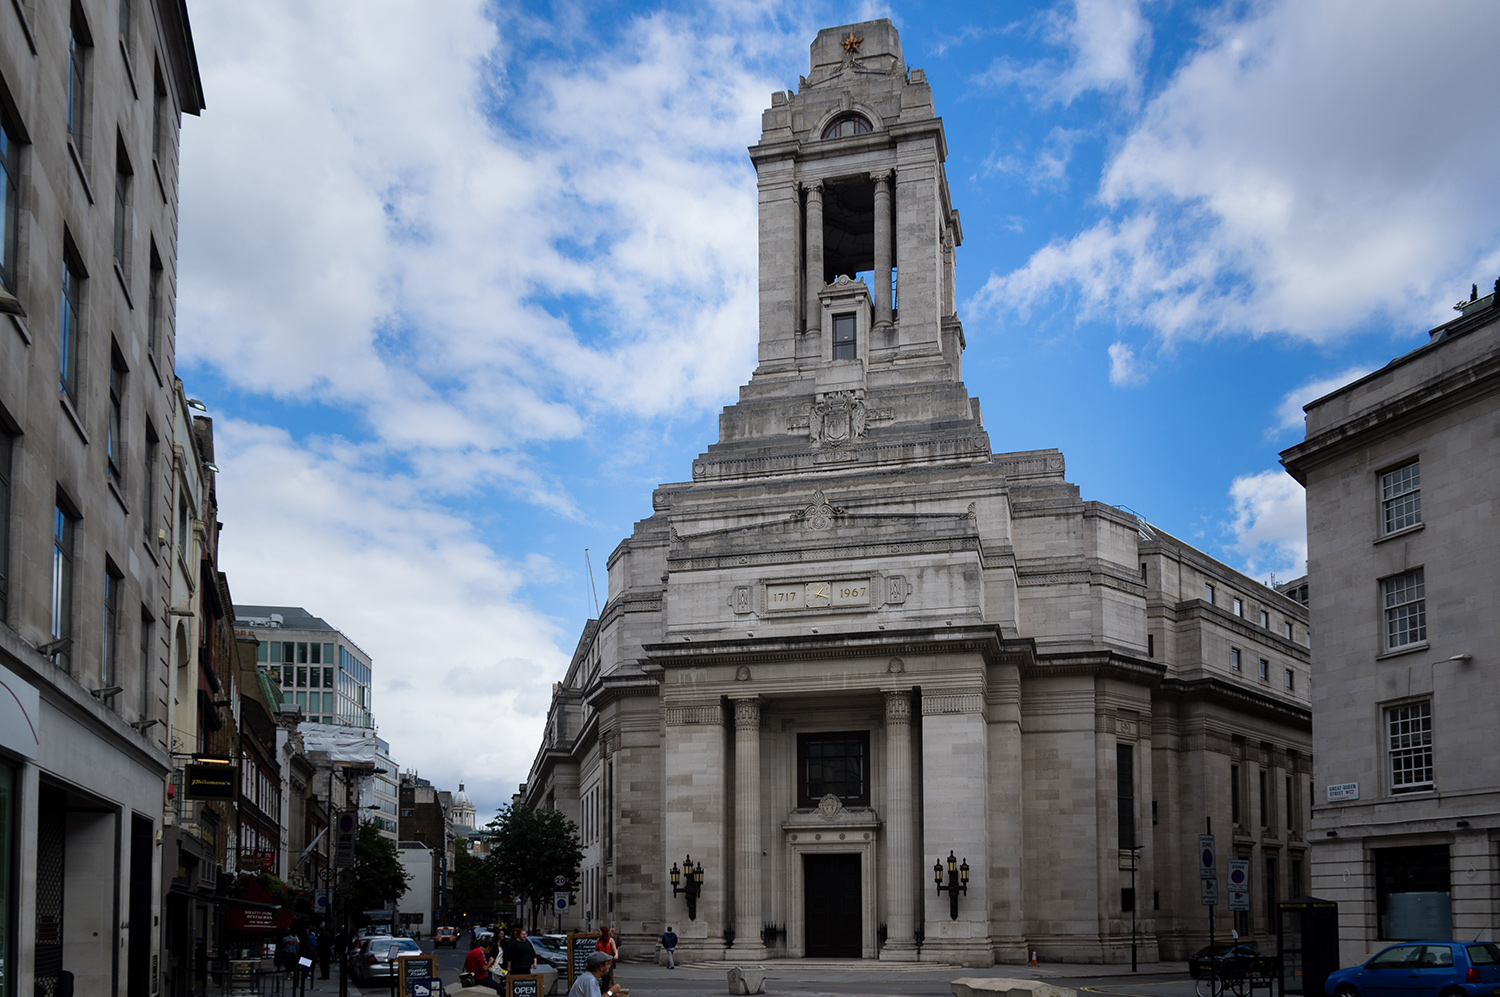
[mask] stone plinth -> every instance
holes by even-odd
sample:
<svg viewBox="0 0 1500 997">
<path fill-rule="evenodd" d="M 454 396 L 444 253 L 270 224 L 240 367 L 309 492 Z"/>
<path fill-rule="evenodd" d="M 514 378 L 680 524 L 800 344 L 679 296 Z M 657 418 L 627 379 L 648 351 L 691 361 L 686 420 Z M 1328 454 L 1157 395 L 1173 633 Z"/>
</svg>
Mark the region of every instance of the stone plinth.
<svg viewBox="0 0 1500 997">
<path fill-rule="evenodd" d="M 1077 990 L 1057 986 L 1045 981 L 999 978 L 961 978 L 951 982 L 953 997 L 1077 997 Z"/>
</svg>

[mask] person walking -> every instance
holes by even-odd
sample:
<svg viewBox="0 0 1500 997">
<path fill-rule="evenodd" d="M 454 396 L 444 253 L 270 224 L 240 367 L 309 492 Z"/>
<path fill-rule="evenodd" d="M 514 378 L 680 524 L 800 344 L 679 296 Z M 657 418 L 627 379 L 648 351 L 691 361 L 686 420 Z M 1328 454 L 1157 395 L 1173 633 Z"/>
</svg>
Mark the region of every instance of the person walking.
<svg viewBox="0 0 1500 997">
<path fill-rule="evenodd" d="M 330 928 L 324 927 L 319 934 L 319 943 L 317 947 L 317 957 L 320 979 L 327 981 L 330 977 L 330 966 L 332 954 L 337 943 Z"/>
<path fill-rule="evenodd" d="M 610 961 L 603 979 L 602 983 L 606 990 L 612 989 L 614 985 L 614 976 L 615 964 L 618 958 L 618 948 L 611 929 L 608 925 L 601 925 L 595 948 L 596 952 L 603 953 L 609 957 Z"/>
<path fill-rule="evenodd" d="M 669 924 L 662 935 L 660 941 L 667 954 L 669 970 L 675 969 L 675 949 L 678 943 L 678 937 Z"/>
</svg>

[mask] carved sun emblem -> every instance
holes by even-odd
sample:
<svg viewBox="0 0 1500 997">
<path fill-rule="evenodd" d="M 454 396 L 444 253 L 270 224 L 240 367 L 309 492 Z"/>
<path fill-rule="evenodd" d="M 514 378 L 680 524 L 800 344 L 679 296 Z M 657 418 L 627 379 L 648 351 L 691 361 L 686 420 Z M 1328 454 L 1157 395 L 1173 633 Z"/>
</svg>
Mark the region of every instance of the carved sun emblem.
<svg viewBox="0 0 1500 997">
<path fill-rule="evenodd" d="M 855 35 L 852 31 L 842 41 L 842 45 L 845 52 L 850 54 L 857 55 L 863 38 Z"/>
</svg>

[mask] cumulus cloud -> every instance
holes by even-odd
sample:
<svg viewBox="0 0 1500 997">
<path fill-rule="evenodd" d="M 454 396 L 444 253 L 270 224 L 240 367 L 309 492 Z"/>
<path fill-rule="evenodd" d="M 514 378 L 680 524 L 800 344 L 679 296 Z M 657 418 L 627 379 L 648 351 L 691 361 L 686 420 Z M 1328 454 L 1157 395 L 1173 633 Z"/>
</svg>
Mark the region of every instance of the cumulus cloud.
<svg viewBox="0 0 1500 997">
<path fill-rule="evenodd" d="M 1284 578 L 1295 577 L 1305 573 L 1307 552 L 1305 495 L 1302 487 L 1280 468 L 1236 477 L 1229 490 L 1233 520 L 1228 525 L 1233 538 L 1230 546 L 1244 558 L 1244 571 L 1260 578 L 1272 573 Z"/>
<path fill-rule="evenodd" d="M 425 499 L 417 480 L 390 475 L 371 450 L 328 439 L 300 445 L 278 429 L 222 418 L 215 426 L 220 513 L 225 525 L 222 558 L 237 602 L 300 605 L 329 620 L 373 656 L 373 707 L 381 735 L 391 742 L 395 760 L 451 788 L 462 777 L 477 799 L 508 800 L 536 749 L 535 719 L 546 712 L 552 683 L 568 660 L 558 646 L 569 638 L 558 622 L 528 609 L 519 599 L 524 585 L 556 575 L 555 567 L 541 558 L 509 559 L 496 554 L 464 519 Z"/>
<path fill-rule="evenodd" d="M 1304 384 L 1288 393 L 1276 408 L 1277 424 L 1273 431 L 1300 430 L 1305 429 L 1305 414 L 1303 410 L 1305 405 L 1369 373 L 1373 368 L 1366 366 L 1354 366 L 1329 377 L 1317 379 Z"/>
<path fill-rule="evenodd" d="M 1146 374 L 1132 348 L 1125 343 L 1116 341 L 1108 349 L 1110 364 L 1109 378 L 1111 383 L 1117 387 L 1132 387 L 1142 385 L 1146 382 Z"/>
<path fill-rule="evenodd" d="M 1078 234 L 1057 238 L 1015 272 L 991 275 L 977 302 L 1026 312 L 1061 294 L 1075 296 L 1082 315 L 1145 324 L 1164 336 L 1285 333 L 1315 341 L 1337 337 L 1377 318 L 1420 323 L 1439 318 L 1456 286 L 1467 287 L 1476 268 L 1486 275 L 1500 262 L 1500 217 L 1475 207 L 1488 202 L 1500 163 L 1500 132 L 1481 126 L 1500 87 L 1500 63 L 1490 57 L 1490 40 L 1500 32 L 1500 6 L 1479 2 L 1385 8 L 1377 18 L 1353 1 L 1310 4 L 1285 0 L 1250 7 L 1247 17 L 1210 24 L 1205 41 L 1146 105 L 1106 167 L 1097 193 L 1104 217 Z"/>
<path fill-rule="evenodd" d="M 1033 93 L 1042 103 L 1070 104 L 1088 91 L 1116 95 L 1132 106 L 1139 100 L 1142 66 L 1151 49 L 1150 23 L 1142 16 L 1138 0 L 1075 0 L 1045 13 L 1040 22 L 1046 40 L 1067 50 L 1067 57 L 1022 64 L 1009 57 L 998 58 L 976 81 L 982 84 L 1020 87 Z"/>
</svg>

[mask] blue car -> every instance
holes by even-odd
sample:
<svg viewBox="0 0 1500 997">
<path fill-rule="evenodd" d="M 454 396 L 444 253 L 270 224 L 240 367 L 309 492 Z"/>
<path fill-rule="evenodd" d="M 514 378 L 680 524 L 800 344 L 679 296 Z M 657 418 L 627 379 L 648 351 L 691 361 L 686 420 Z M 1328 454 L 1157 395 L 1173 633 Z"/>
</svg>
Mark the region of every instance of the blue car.
<svg viewBox="0 0 1500 997">
<path fill-rule="evenodd" d="M 1500 948 L 1489 942 L 1465 942 L 1444 940 L 1404 942 L 1384 949 L 1361 966 L 1338 970 L 1327 977 L 1324 993 L 1333 997 L 1494 997 L 1500 984 Z"/>
</svg>

